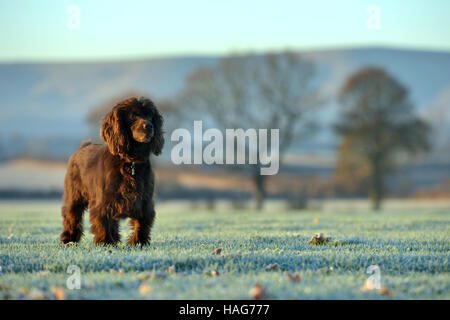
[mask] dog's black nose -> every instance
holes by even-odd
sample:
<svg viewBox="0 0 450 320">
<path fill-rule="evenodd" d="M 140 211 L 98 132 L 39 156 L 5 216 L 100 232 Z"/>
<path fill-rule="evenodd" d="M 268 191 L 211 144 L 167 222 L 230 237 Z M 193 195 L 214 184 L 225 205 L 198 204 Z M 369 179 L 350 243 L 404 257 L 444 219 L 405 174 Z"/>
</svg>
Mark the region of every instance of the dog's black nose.
<svg viewBox="0 0 450 320">
<path fill-rule="evenodd" d="M 152 122 L 146 121 L 143 124 L 143 130 L 147 132 L 148 134 L 152 135 L 153 133 L 153 127 L 151 123 Z"/>
<path fill-rule="evenodd" d="M 143 124 L 143 128 L 146 129 L 151 128 L 151 123 L 147 121 L 146 120 Z"/>
</svg>

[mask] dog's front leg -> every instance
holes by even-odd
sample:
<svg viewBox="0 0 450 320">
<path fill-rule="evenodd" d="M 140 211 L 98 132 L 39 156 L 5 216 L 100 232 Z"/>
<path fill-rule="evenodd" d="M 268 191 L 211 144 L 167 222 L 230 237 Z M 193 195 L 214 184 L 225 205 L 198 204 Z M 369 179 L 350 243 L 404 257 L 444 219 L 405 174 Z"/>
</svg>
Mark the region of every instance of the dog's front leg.
<svg viewBox="0 0 450 320">
<path fill-rule="evenodd" d="M 139 218 L 133 218 L 129 221 L 129 225 L 132 227 L 133 231 L 132 235 L 128 239 L 127 244 L 130 245 L 138 245 L 136 244 L 145 245 L 150 245 L 150 235 L 151 229 L 153 225 L 155 213 L 153 206 L 152 207 L 143 212 L 143 216 Z"/>
<path fill-rule="evenodd" d="M 110 244 L 115 245 L 120 241 L 119 226 L 119 221 L 114 219 L 109 218 L 105 216 L 100 215 L 95 209 L 90 209 L 90 218 L 91 226 L 90 230 L 94 235 L 94 244 Z"/>
</svg>

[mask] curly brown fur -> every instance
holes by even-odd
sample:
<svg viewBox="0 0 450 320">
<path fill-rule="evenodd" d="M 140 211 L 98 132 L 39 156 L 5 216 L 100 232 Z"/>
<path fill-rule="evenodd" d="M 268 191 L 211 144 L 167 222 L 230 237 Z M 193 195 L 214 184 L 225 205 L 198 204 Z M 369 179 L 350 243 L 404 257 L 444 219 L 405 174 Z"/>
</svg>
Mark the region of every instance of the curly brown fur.
<svg viewBox="0 0 450 320">
<path fill-rule="evenodd" d="M 151 153 L 157 155 L 161 153 L 164 143 L 162 127 L 163 119 L 155 106 L 150 100 L 142 98 L 138 99 L 131 98 L 117 104 L 104 118 L 100 134 L 106 145 L 91 144 L 90 142 L 83 142 L 78 151 L 70 157 L 65 179 L 62 211 L 63 223 L 63 231 L 60 238 L 63 243 L 78 242 L 83 234 L 83 212 L 89 208 L 91 226 L 90 230 L 94 235 L 94 243 L 99 244 L 115 244 L 120 241 L 119 232 L 119 218 L 129 218 L 134 232 L 126 242 L 131 245 L 137 244 L 146 245 L 150 243 L 150 233 L 153 223 L 155 214 L 153 198 L 154 186 L 154 176 L 149 158 Z"/>
</svg>

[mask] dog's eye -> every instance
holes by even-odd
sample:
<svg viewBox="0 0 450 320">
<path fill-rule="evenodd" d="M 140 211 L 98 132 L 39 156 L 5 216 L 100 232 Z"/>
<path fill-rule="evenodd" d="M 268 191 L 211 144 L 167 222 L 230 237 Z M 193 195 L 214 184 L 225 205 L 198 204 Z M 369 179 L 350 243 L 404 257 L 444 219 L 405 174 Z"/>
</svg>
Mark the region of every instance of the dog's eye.
<svg viewBox="0 0 450 320">
<path fill-rule="evenodd" d="M 135 121 L 136 119 L 136 115 L 134 114 L 130 114 L 129 117 L 130 121 Z"/>
</svg>

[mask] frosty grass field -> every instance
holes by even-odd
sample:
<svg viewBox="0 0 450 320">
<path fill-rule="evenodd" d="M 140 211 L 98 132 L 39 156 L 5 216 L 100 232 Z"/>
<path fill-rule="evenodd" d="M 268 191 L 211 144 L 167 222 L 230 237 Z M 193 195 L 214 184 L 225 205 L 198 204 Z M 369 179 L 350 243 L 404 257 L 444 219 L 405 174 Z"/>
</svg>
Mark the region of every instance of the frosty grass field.
<svg viewBox="0 0 450 320">
<path fill-rule="evenodd" d="M 87 231 L 79 246 L 63 247 L 57 242 L 61 230 L 60 203 L 21 202 L 11 203 L 0 203 L 0 299 L 57 297 L 68 299 L 251 299 L 250 289 L 259 282 L 264 290 L 267 299 L 450 299 L 449 251 L 450 213 L 449 208 L 403 208 L 385 209 L 379 214 L 363 209 L 291 211 L 270 210 L 260 213 L 249 210 L 234 211 L 225 209 L 214 211 L 188 208 L 162 208 L 158 210 L 150 248 L 93 246 L 92 235 Z M 388 295 L 375 291 L 362 291 L 362 286 L 369 276 L 366 272 L 367 267 L 376 264 L 381 272 L 381 285 L 389 288 Z M 71 264 L 81 268 L 81 290 L 66 289 L 67 268 Z M 332 238 L 326 245 L 312 245 L 307 242 L 318 231 Z M 286 276 L 285 271 L 300 274 L 301 282 L 294 282 Z M 125 220 L 121 225 L 122 239 L 128 235 L 128 229 Z M 221 254 L 212 254 L 216 248 L 222 248 Z M 89 228 L 86 214 L 85 231 Z"/>
</svg>

